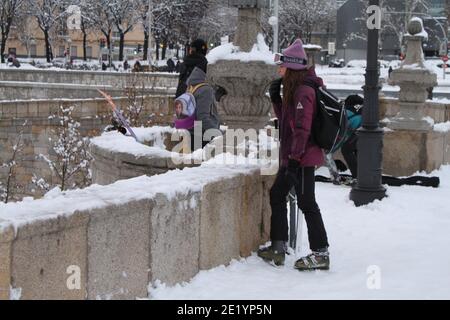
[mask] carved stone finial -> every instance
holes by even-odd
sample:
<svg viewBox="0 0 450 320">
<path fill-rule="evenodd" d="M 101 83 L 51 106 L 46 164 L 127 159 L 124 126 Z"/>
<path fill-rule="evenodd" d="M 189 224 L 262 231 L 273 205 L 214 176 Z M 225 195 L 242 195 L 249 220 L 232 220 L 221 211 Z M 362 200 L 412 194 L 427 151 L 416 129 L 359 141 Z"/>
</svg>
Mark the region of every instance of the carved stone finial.
<svg viewBox="0 0 450 320">
<path fill-rule="evenodd" d="M 422 23 L 418 20 L 414 19 L 415 20 L 411 20 L 408 26 L 408 30 L 409 34 L 414 35 L 416 35 L 422 32 L 423 31 L 423 27 Z"/>
</svg>

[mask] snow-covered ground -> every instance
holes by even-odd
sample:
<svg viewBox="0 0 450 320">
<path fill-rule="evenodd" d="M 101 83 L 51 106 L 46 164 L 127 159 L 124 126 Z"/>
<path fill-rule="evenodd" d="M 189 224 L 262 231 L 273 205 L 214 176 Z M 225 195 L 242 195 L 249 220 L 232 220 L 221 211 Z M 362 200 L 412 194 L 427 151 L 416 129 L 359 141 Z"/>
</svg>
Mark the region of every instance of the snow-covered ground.
<svg viewBox="0 0 450 320">
<path fill-rule="evenodd" d="M 322 211 L 329 236 L 332 268 L 329 272 L 300 273 L 292 268 L 297 258 L 293 254 L 287 258 L 287 266 L 280 268 L 272 267 L 254 255 L 250 258 L 232 262 L 229 266 L 201 272 L 188 283 L 171 287 L 156 283 L 149 287 L 150 299 L 194 300 L 199 299 L 223 300 L 234 299 L 295 300 L 314 299 L 450 299 L 450 166 L 446 166 L 433 174 L 441 177 L 441 187 L 437 189 L 418 187 L 388 188 L 389 198 L 362 208 L 356 208 L 348 198 L 350 188 L 318 183 L 317 188 L 317 198 Z M 301 255 L 308 254 L 308 244 L 304 227 Z"/>
</svg>

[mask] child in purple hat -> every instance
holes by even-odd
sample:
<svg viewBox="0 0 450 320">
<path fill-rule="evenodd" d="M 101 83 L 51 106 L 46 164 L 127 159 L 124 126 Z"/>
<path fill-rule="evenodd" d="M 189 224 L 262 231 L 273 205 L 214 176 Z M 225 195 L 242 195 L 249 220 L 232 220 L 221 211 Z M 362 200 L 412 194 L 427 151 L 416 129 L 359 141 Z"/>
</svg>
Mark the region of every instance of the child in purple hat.
<svg viewBox="0 0 450 320">
<path fill-rule="evenodd" d="M 194 96 L 190 93 L 186 93 L 178 97 L 175 101 L 175 109 L 176 117 L 174 123 L 176 129 L 183 129 L 190 130 L 194 128 L 196 117 L 195 119 L 196 103 Z"/>
</svg>

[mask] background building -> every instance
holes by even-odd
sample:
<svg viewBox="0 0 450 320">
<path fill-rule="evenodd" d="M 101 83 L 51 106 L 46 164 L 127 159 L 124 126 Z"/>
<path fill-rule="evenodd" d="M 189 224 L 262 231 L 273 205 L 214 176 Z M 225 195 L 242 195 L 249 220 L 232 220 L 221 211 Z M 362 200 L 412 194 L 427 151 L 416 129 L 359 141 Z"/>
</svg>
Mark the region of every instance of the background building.
<svg viewBox="0 0 450 320">
<path fill-rule="evenodd" d="M 20 29 L 16 27 L 12 29 L 11 34 L 7 42 L 7 53 L 13 53 L 22 58 L 46 58 L 44 37 L 43 33 L 39 28 L 33 16 L 26 19 L 27 30 Z M 57 58 L 64 58 L 66 50 L 70 52 L 70 57 L 74 59 L 84 59 L 83 44 L 83 35 L 81 31 L 68 31 L 67 28 L 63 28 L 64 31 L 58 33 L 53 36 L 52 47 L 53 54 Z M 129 59 L 142 55 L 142 46 L 144 42 L 144 32 L 141 24 L 136 24 L 132 31 L 126 34 L 125 39 L 125 56 Z M 93 32 L 89 34 L 87 41 L 86 53 L 87 59 L 99 59 L 103 48 L 107 50 L 104 35 L 98 32 Z M 117 32 L 113 33 L 113 48 L 114 56 L 118 56 L 119 37 Z"/>
<path fill-rule="evenodd" d="M 383 17 L 383 28 L 380 33 L 380 55 L 382 59 L 390 60 L 397 59 L 402 51 L 403 43 L 403 36 L 406 22 L 413 16 L 418 16 L 422 18 L 424 22 L 424 26 L 429 35 L 428 41 L 424 41 L 424 50 L 426 57 L 438 56 L 441 47 L 447 37 L 448 29 L 448 20 L 447 16 L 449 12 L 450 1 L 446 0 L 432 0 L 426 1 L 416 6 L 413 10 L 408 7 L 411 2 L 403 0 L 391 0 L 387 2 L 386 12 Z M 336 37 L 337 57 L 347 61 L 365 59 L 367 46 L 366 41 L 367 34 L 366 27 L 366 15 L 365 11 L 367 3 L 361 0 L 348 0 L 338 9 L 337 18 L 337 28 Z"/>
</svg>

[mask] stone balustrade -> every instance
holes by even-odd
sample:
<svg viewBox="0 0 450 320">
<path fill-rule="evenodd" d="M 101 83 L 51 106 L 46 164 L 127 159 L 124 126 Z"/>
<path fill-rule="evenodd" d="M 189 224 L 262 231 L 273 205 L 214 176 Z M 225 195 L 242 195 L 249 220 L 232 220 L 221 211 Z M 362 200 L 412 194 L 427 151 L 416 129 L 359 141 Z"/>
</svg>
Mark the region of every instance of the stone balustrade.
<svg viewBox="0 0 450 320">
<path fill-rule="evenodd" d="M 127 88 L 133 88 L 142 95 L 157 94 L 169 94 L 174 95 L 178 80 L 178 76 L 174 74 L 162 73 L 130 73 L 116 72 L 49 70 L 32 70 L 0 69 L 0 100 L 33 99 L 72 98 L 70 99 L 92 98 L 99 97 L 97 89 L 102 89 L 107 91 L 113 96 L 118 97 L 123 96 Z"/>
<path fill-rule="evenodd" d="M 189 280 L 201 270 L 206 270 L 229 263 L 233 259 L 248 256 L 268 240 L 270 221 L 269 192 L 274 177 L 262 176 L 257 168 L 197 167 L 153 177 L 142 177 L 121 181 L 108 186 L 94 186 L 41 200 L 0 206 L 0 299 L 20 298 L 25 299 L 125 299 L 146 298 L 148 294 L 148 285 L 158 280 L 169 285 Z"/>
<path fill-rule="evenodd" d="M 31 181 L 33 174 L 43 178 L 52 183 L 56 181 L 47 163 L 37 157 L 40 153 L 47 156 L 52 155 L 50 138 L 54 135 L 53 131 L 57 128 L 57 122 L 48 118 L 59 110 L 60 106 L 74 106 L 73 118 L 81 124 L 80 131 L 83 136 L 91 137 L 99 135 L 106 126 L 111 123 L 112 111 L 104 99 L 58 99 L 50 100 L 17 101 L 0 101 L 0 164 L 11 158 L 12 152 L 11 147 L 17 139 L 18 133 L 23 130 L 23 140 L 24 148 L 19 156 L 20 164 L 16 171 L 15 180 L 18 185 L 24 187 L 15 194 L 19 199 L 25 196 L 39 197 L 41 193 Z M 141 114 L 142 123 L 149 121 L 153 124 L 160 125 L 169 125 L 173 120 L 173 98 L 165 96 L 148 96 L 142 100 L 144 108 Z M 115 102 L 124 109 L 129 103 L 128 98 L 115 98 Z M 0 168 L 0 176 L 5 178 L 7 168 Z"/>
</svg>

